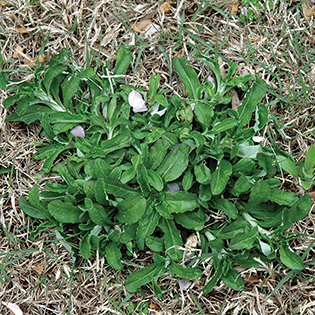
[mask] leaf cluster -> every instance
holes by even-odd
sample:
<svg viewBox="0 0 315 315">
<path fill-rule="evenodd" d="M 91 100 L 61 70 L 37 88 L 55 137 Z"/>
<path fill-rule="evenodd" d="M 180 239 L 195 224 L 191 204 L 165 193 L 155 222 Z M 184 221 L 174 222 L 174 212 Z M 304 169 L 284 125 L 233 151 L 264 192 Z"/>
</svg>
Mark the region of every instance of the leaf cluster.
<svg viewBox="0 0 315 315">
<path fill-rule="evenodd" d="M 266 1 L 258 0 L 242 0 L 242 6 L 247 8 L 247 15 L 241 14 L 241 19 L 245 22 L 247 17 L 248 18 L 252 20 L 257 20 L 259 17 L 259 12 L 263 12 L 266 13 L 267 11 L 272 9 L 278 5 L 279 5 L 280 1 L 281 0 L 270 0 Z"/>
<path fill-rule="evenodd" d="M 203 271 L 199 262 L 211 256 L 215 272 L 204 288 L 205 293 L 210 292 L 219 279 L 235 290 L 241 290 L 244 286 L 243 279 L 233 265 L 256 268 L 280 259 L 285 266 L 294 270 L 302 270 L 305 266 L 299 255 L 291 251 L 287 242 L 297 236 L 285 232 L 295 222 L 304 218 L 310 210 L 311 201 L 308 195 L 297 197 L 294 193 L 281 190 L 281 182 L 273 176 L 281 171 L 286 171 L 295 176 L 300 176 L 292 157 L 277 148 L 270 148 L 253 142 L 252 137 L 268 124 L 268 108 L 261 102 L 266 92 L 265 82 L 251 75 L 236 77 L 235 73 L 237 64 L 231 63 L 226 77 L 222 79 L 217 61 L 199 54 L 194 57 L 209 66 L 213 73 L 214 83 L 206 79 L 201 82 L 193 68 L 183 59 L 173 58 L 174 68 L 185 85 L 189 98 L 184 100 L 178 96 L 167 97 L 168 91 L 158 89 L 160 76 L 151 76 L 149 92 L 124 84 L 120 77 L 131 63 L 131 51 L 123 48 L 119 51 L 112 77 L 108 75 L 108 64 L 104 65 L 102 76 L 90 68 L 83 70 L 72 61 L 68 52 L 64 50 L 51 61 L 47 68 L 41 67 L 36 70 L 33 82 L 18 84 L 12 94 L 5 102 L 5 108 L 17 103 L 16 110 L 6 121 L 19 120 L 29 124 L 39 119 L 43 129 L 41 133 L 49 138 L 35 155 L 35 159 L 46 159 L 42 171 L 60 174 L 61 182 L 47 182 L 41 191 L 37 185 L 29 191 L 28 200 L 22 196 L 20 203 L 22 210 L 31 217 L 45 221 L 32 232 L 32 238 L 48 228 L 55 228 L 60 239 L 71 248 L 74 259 L 95 257 L 97 253 L 106 257 L 107 264 L 116 269 L 122 269 L 124 261 L 141 251 L 151 249 L 154 253 L 154 263 L 131 274 L 124 284 L 130 293 L 151 281 L 158 297 L 163 296 L 156 280 L 165 272 L 187 279 L 200 278 Z M 133 114 L 127 96 L 133 90 L 139 91 L 146 101 L 148 112 Z M 236 87 L 246 92 L 242 103 L 237 110 L 230 109 L 229 90 Z M 306 174 L 314 174 L 314 146 L 300 170 Z M 192 235 L 198 237 L 199 247 L 185 251 L 185 264 L 181 264 L 186 243 Z M 167 109 L 164 115 L 151 115 L 150 110 L 156 103 Z M 85 129 L 85 137 L 76 137 L 69 131 L 79 124 Z M 66 151 L 69 157 L 60 163 L 56 163 L 57 157 Z M 197 249 L 202 252 L 197 257 Z"/>
</svg>

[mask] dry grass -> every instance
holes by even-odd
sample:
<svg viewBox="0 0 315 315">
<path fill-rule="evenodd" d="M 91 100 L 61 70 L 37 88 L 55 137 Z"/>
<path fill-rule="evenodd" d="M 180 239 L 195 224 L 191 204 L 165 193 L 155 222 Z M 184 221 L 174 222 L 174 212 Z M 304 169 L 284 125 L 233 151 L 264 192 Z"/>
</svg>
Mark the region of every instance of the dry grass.
<svg viewBox="0 0 315 315">
<path fill-rule="evenodd" d="M 170 67 L 169 60 L 176 55 L 188 56 L 188 60 L 192 60 L 192 54 L 197 50 L 208 52 L 217 42 L 224 65 L 227 61 L 239 62 L 238 74 L 255 73 L 266 81 L 271 89 L 264 100 L 277 118 L 278 125 L 272 119 L 264 134 L 267 138 L 272 137 L 278 145 L 297 158 L 302 158 L 310 144 L 314 143 L 315 88 L 305 90 L 315 82 L 314 51 L 314 17 L 307 17 L 302 7 L 297 8 L 281 1 L 275 8 L 269 10 L 257 20 L 245 24 L 230 14 L 230 1 L 207 1 L 193 0 L 171 1 L 171 13 L 164 15 L 159 12 L 160 2 L 116 0 L 90 1 L 86 0 L 18 1 L 0 1 L 0 42 L 4 68 L 12 70 L 11 77 L 28 80 L 32 77 L 32 68 L 24 63 L 45 53 L 48 59 L 63 48 L 69 49 L 79 64 L 84 67 L 97 65 L 99 53 L 101 64 L 109 60 L 113 65 L 118 48 L 123 45 L 129 45 L 132 39 L 131 28 L 134 23 L 148 19 L 162 27 L 162 32 L 151 37 L 142 36 L 131 49 L 134 53 L 133 67 L 125 77 L 126 82 L 139 86 L 148 87 L 149 77 L 155 73 L 161 76 L 161 87 L 182 93 L 182 85 Z M 243 270 L 242 274 L 247 280 L 251 274 L 259 279 L 258 284 L 248 281 L 243 292 L 236 292 L 221 283 L 209 295 L 202 294 L 202 284 L 210 274 L 205 274 L 203 279 L 194 283 L 190 290 L 179 290 L 177 280 L 165 275 L 159 280 L 164 296 L 164 300 L 157 300 L 150 286 L 130 297 L 124 288 L 123 283 L 128 271 L 118 273 L 105 266 L 102 258 L 86 262 L 73 270 L 70 253 L 59 243 L 54 241 L 54 235 L 41 235 L 30 241 L 30 222 L 18 206 L 18 199 L 28 191 L 33 185 L 42 181 L 36 174 L 42 166 L 32 159 L 37 147 L 32 144 L 39 139 L 39 126 L 26 126 L 20 123 L 3 123 L 8 111 L 1 105 L 8 95 L 2 90 L 0 109 L 0 153 L 0 193 L 0 213 L 1 227 L 0 252 L 0 301 L 19 304 L 25 314 L 128 314 L 127 306 L 131 303 L 139 306 L 133 314 L 141 314 L 139 303 L 157 304 L 159 309 L 149 308 L 149 314 L 200 314 L 202 309 L 204 314 L 290 314 L 289 309 L 297 314 L 314 314 L 315 310 L 313 279 L 315 271 L 311 265 L 300 274 L 310 279 L 302 283 L 299 277 L 282 285 L 270 299 L 266 298 L 289 271 L 271 265 L 265 270 Z M 314 235 L 314 206 L 307 218 L 293 227 L 293 231 Z M 289 177 L 282 178 L 286 188 L 303 193 L 298 182 Z M 303 253 L 311 241 L 309 237 L 294 241 L 293 247 Z M 202 77 L 206 77 L 210 72 L 193 60 L 193 65 Z M 13 59 L 18 44 L 24 49 L 20 59 Z M 134 262 L 141 265 L 151 257 L 148 253 Z M 0 306 L 0 314 L 9 314 L 5 306 Z M 275 281 L 264 281 L 270 274 L 274 275 Z M 312 248 L 306 260 L 312 260 L 314 253 Z M 203 8 L 195 14 L 202 2 Z"/>
</svg>

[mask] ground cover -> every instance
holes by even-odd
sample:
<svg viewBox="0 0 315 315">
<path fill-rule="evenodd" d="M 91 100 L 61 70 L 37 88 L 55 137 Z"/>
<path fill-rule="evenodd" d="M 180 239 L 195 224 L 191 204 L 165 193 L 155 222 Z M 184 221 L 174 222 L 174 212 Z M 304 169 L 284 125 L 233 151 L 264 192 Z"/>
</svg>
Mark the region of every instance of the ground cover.
<svg viewBox="0 0 315 315">
<path fill-rule="evenodd" d="M 214 51 L 216 42 L 223 66 L 232 61 L 238 62 L 238 75 L 256 74 L 266 81 L 269 89 L 264 101 L 272 110 L 270 122 L 260 135 L 273 142 L 297 159 L 303 158 L 308 148 L 314 141 L 313 125 L 314 97 L 314 71 L 312 65 L 314 58 L 312 18 L 308 7 L 301 3 L 287 4 L 280 2 L 272 8 L 257 9 L 258 20 L 247 19 L 239 7 L 236 15 L 231 15 L 230 2 L 187 2 L 172 3 L 170 13 L 164 15 L 159 12 L 159 4 L 151 3 L 132 5 L 125 3 L 58 3 L 60 10 L 53 9 L 53 3 L 2 4 L 2 13 L 6 18 L 3 23 L 3 51 L 4 69 L 12 70 L 11 76 L 29 81 L 32 77 L 31 64 L 27 65 L 29 59 L 46 54 L 48 59 L 65 47 L 72 51 L 77 61 L 84 66 L 97 66 L 106 60 L 111 60 L 112 69 L 119 46 L 133 44 L 131 30 L 134 23 L 148 18 L 161 27 L 161 32 L 147 37 L 141 34 L 136 46 L 132 46 L 133 56 L 132 68 L 124 77 L 127 83 L 149 90 L 149 77 L 154 74 L 160 75 L 162 87 L 185 94 L 185 89 L 172 68 L 171 60 L 175 56 L 184 56 L 191 61 L 196 70 L 200 72 L 200 63 L 193 61 L 192 54 L 196 52 Z M 34 176 L 43 166 L 32 158 L 37 149 L 31 145 L 39 139 L 40 126 L 36 125 L 30 127 L 19 123 L 3 123 L 9 113 L 1 106 L 1 144 L 2 156 L 1 175 L 5 184 L 2 188 L 1 211 L 3 226 L 2 261 L 4 302 L 14 302 L 20 304 L 25 313 L 55 314 L 72 313 L 116 313 L 167 312 L 184 314 L 213 313 L 257 313 L 300 313 L 311 310 L 312 265 L 308 267 L 291 282 L 287 280 L 267 301 L 266 298 L 285 277 L 286 271 L 282 266 L 269 266 L 269 270 L 240 270 L 248 281 L 245 289 L 240 292 L 233 291 L 221 283 L 208 295 L 202 294 L 202 285 L 196 281 L 188 291 L 179 290 L 177 280 L 165 275 L 159 280 L 164 295 L 162 300 L 157 300 L 152 293 L 154 289 L 149 286 L 139 293 L 129 296 L 123 285 L 126 275 L 102 267 L 102 258 L 87 262 L 72 270 L 70 253 L 53 237 L 39 236 L 31 243 L 29 222 L 17 205 L 20 195 L 26 196 L 31 187 L 44 182 L 43 178 Z M 301 183 L 289 175 L 279 176 L 286 190 L 304 194 Z M 314 235 L 311 212 L 308 217 L 294 226 L 292 231 Z M 305 252 L 312 239 L 305 237 L 295 241 L 291 246 L 298 251 Z M 151 257 L 145 255 L 138 257 L 137 263 L 142 264 Z M 198 74 L 207 77 L 211 72 L 206 68 Z M 22 47 L 14 57 L 17 42 Z M 241 100 L 244 96 L 241 91 L 236 91 Z M 307 260 L 313 260 L 311 250 Z M 8 96 L 4 91 L 3 99 Z"/>
</svg>

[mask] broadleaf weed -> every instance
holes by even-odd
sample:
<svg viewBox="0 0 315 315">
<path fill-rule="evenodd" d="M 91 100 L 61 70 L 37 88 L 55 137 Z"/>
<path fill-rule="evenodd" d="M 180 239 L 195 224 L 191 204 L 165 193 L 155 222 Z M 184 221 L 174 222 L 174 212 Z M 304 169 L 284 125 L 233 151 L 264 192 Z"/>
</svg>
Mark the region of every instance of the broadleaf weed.
<svg viewBox="0 0 315 315">
<path fill-rule="evenodd" d="M 220 279 L 235 290 L 241 290 L 244 286 L 243 280 L 233 266 L 237 264 L 248 268 L 266 266 L 270 261 L 279 262 L 297 273 L 305 267 L 302 258 L 288 246 L 288 241 L 300 236 L 285 231 L 307 215 L 311 206 L 310 196 L 305 195 L 300 198 L 294 194 L 280 189 L 281 182 L 273 177 L 281 171 L 302 179 L 306 190 L 314 175 L 314 147 L 310 148 L 305 163 L 301 161 L 297 169 L 294 159 L 280 148 L 263 146 L 261 137 L 255 137 L 268 123 L 268 110 L 261 102 L 266 92 L 265 82 L 251 75 L 235 76 L 236 64 L 229 64 L 230 69 L 226 78 L 222 78 L 218 62 L 198 53 L 194 57 L 212 70 L 213 81 L 198 77 L 195 71 L 184 59 L 176 58 L 172 62 L 188 93 L 188 98 L 166 95 L 165 91 L 158 91 L 159 76 L 151 77 L 149 95 L 143 89 L 124 84 L 119 76 L 125 72 L 132 59 L 130 50 L 122 48 L 118 53 L 113 77 L 109 76 L 108 65 L 103 66 L 103 76 L 91 68 L 81 69 L 72 61 L 69 52 L 63 51 L 54 57 L 47 68 L 37 68 L 34 82 L 18 84 L 5 103 L 5 108 L 17 103 L 17 110 L 6 121 L 24 121 L 27 125 L 39 120 L 43 125 L 42 135 L 50 137 L 35 155 L 36 159 L 46 159 L 42 170 L 59 174 L 61 182 L 47 182 L 43 191 L 36 185 L 29 192 L 28 199 L 21 197 L 20 206 L 27 215 L 45 221 L 32 233 L 32 237 L 50 227 L 56 229 L 60 239 L 73 254 L 74 261 L 79 259 L 78 252 L 86 259 L 94 258 L 97 252 L 106 258 L 108 265 L 119 270 L 128 257 L 148 248 L 155 251 L 152 264 L 139 269 L 128 277 L 124 286 L 131 294 L 147 283 L 152 283 L 158 296 L 163 296 L 155 281 L 165 272 L 188 279 L 199 278 L 203 271 L 197 252 L 202 249 L 202 255 L 212 258 L 215 272 L 203 291 L 209 292 Z M 247 92 L 237 110 L 229 108 L 231 97 L 228 92 L 236 86 Z M 185 247 L 192 236 L 198 240 L 189 249 Z M 56 159 L 67 151 L 68 158 L 57 164 Z M 79 124 L 85 133 L 71 132 Z M 180 265 L 184 255 L 186 268 Z M 141 102 L 141 113 L 136 110 Z"/>
</svg>

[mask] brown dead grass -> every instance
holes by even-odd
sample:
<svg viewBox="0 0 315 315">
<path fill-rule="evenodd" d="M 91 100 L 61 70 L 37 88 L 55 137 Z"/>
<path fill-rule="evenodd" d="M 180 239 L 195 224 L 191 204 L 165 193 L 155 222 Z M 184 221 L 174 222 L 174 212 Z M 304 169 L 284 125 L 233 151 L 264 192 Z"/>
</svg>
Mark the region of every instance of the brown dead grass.
<svg viewBox="0 0 315 315">
<path fill-rule="evenodd" d="M 137 1 L 117 0 L 90 1 L 86 0 L 24 1 L 1 1 L 0 8 L 0 41 L 4 67 L 12 70 L 11 77 L 30 80 L 32 76 L 32 62 L 44 53 L 48 60 L 63 48 L 69 49 L 81 66 L 95 65 L 95 58 L 89 58 L 91 54 L 97 55 L 100 44 L 101 62 L 110 61 L 113 65 L 118 47 L 130 44 L 132 38 L 130 30 L 135 23 L 148 19 L 162 27 L 165 35 L 156 34 L 151 37 L 140 37 L 145 44 L 132 47 L 134 54 L 132 67 L 125 77 L 126 82 L 147 88 L 150 75 L 157 74 L 161 76 L 161 88 L 172 89 L 174 93 L 183 92 L 183 86 L 174 73 L 171 78 L 166 57 L 171 58 L 176 55 L 188 56 L 200 76 L 206 78 L 210 72 L 208 68 L 200 72 L 200 65 L 192 59 L 193 47 L 202 45 L 190 34 L 195 34 L 207 43 L 222 45 L 220 52 L 224 60 L 239 62 L 238 73 L 242 75 L 253 73 L 264 79 L 276 93 L 287 99 L 301 91 L 301 87 L 293 77 L 300 79 L 297 65 L 309 64 L 300 72 L 306 87 L 315 82 L 314 53 L 314 26 L 314 17 L 306 17 L 302 9 L 291 12 L 288 3 L 283 2 L 256 21 L 250 21 L 245 26 L 236 18 L 227 14 L 231 11 L 230 1 L 211 0 L 213 7 L 207 6 L 191 21 L 195 11 L 201 4 L 201 0 L 183 1 L 171 1 L 170 13 L 162 14 L 160 8 L 163 1 Z M 41 164 L 32 159 L 37 147 L 32 144 L 39 139 L 40 126 L 26 126 L 21 123 L 3 123 L 8 113 L 1 104 L 8 95 L 2 90 L 0 109 L 0 151 L 6 151 L 0 157 L 0 166 L 11 169 L 8 173 L 0 174 L 0 216 L 1 223 L 0 256 L 0 296 L 2 302 L 19 304 L 25 314 L 128 314 L 127 307 L 129 303 L 147 302 L 158 306 L 158 310 L 150 307 L 149 314 L 200 314 L 193 295 L 206 314 L 289 314 L 288 308 L 297 314 L 313 314 L 315 310 L 315 292 L 313 284 L 314 270 L 312 266 L 305 269 L 301 275 L 310 279 L 302 283 L 297 277 L 293 282 L 287 281 L 271 298 L 265 300 L 274 288 L 273 281 L 263 281 L 272 273 L 277 285 L 288 271 L 271 265 L 261 270 L 240 270 L 247 280 L 252 275 L 259 279 L 259 283 L 248 282 L 243 292 L 235 292 L 220 282 L 210 294 L 202 294 L 202 284 L 212 273 L 211 264 L 201 281 L 194 282 L 190 290 L 179 290 L 178 281 L 165 274 L 158 281 L 165 295 L 161 301 L 155 297 L 151 286 L 147 286 L 142 293 L 137 293 L 117 310 L 111 300 L 118 305 L 128 296 L 123 284 L 129 271 L 117 272 L 106 267 L 102 258 L 87 262 L 72 271 L 71 254 L 59 243 L 54 242 L 54 232 L 37 237 L 34 242 L 29 241 L 30 222 L 18 206 L 18 199 L 34 185 L 44 180 L 35 174 L 41 170 Z M 278 145 L 294 156 L 302 158 L 310 144 L 315 143 L 314 132 L 315 90 L 308 92 L 309 105 L 300 106 L 284 101 L 271 104 L 271 109 L 285 128 L 284 132 L 292 141 L 279 134 L 271 121 L 264 134 L 268 139 L 271 135 Z M 307 218 L 294 226 L 292 231 L 314 235 L 314 206 Z M 289 176 L 281 179 L 286 188 L 304 194 L 300 184 Z M 307 236 L 290 244 L 297 250 L 304 252 L 311 241 Z M 184 31 L 182 39 L 176 40 L 184 9 L 184 26 L 190 33 Z M 297 34 L 302 51 L 306 54 L 299 57 L 294 46 Z M 143 266 L 151 254 L 147 253 L 134 261 Z M 269 92 L 264 101 L 269 102 L 277 99 Z M 249 41 L 254 50 L 246 59 Z M 5 306 L 0 306 L 0 314 L 9 314 Z M 314 259 L 314 248 L 308 255 L 307 260 Z M 135 74 L 136 61 L 143 48 Z M 302 97 L 297 97 L 296 102 L 305 103 Z M 16 59 L 18 46 L 23 47 Z M 279 79 L 273 77 L 273 73 L 279 74 Z M 220 7 L 221 12 L 212 8 Z M 141 314 L 137 309 L 133 314 Z"/>
</svg>

